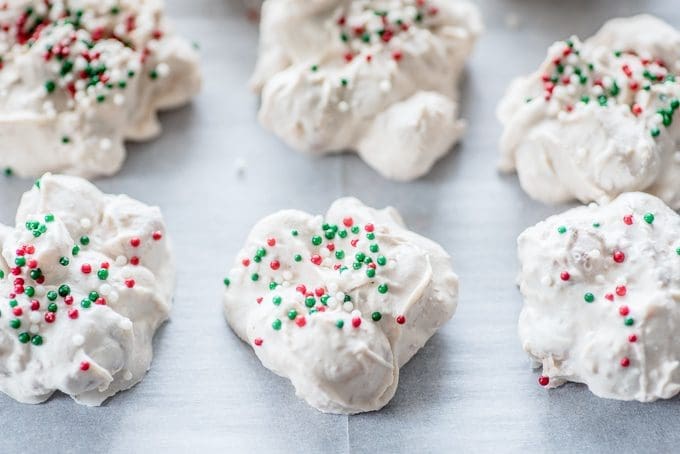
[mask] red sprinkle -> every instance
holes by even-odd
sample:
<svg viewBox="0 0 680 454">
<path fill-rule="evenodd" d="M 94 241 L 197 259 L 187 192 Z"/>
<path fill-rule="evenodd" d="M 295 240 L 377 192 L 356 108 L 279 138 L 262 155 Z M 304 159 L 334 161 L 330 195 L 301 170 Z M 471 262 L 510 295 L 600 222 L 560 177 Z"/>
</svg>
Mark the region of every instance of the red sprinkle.
<svg viewBox="0 0 680 454">
<path fill-rule="evenodd" d="M 87 274 L 91 273 L 92 270 L 91 265 L 87 264 L 83 264 L 81 267 L 81 272 L 85 274 Z"/>
<path fill-rule="evenodd" d="M 140 246 L 141 242 L 140 238 L 136 237 L 134 237 L 130 239 L 130 245 L 135 248 Z"/>
<path fill-rule="evenodd" d="M 322 259 L 320 255 L 316 254 L 314 255 L 312 255 L 311 260 L 312 263 L 316 265 L 320 265 L 322 263 Z"/>
<path fill-rule="evenodd" d="M 622 306 L 619 308 L 619 312 L 621 316 L 626 316 L 629 314 L 629 310 L 628 306 Z"/>
<path fill-rule="evenodd" d="M 90 364 L 88 361 L 84 361 L 80 363 L 80 369 L 81 371 L 85 371 L 89 370 L 90 366 Z"/>
<path fill-rule="evenodd" d="M 617 263 L 623 263 L 625 259 L 625 255 L 622 251 L 618 250 L 617 250 L 613 252 L 613 260 Z"/>
<path fill-rule="evenodd" d="M 79 315 L 79 311 L 76 309 L 70 309 L 68 313 L 69 318 L 73 319 L 77 319 Z"/>
<path fill-rule="evenodd" d="M 295 321 L 296 325 L 300 327 L 304 327 L 306 324 L 306 319 L 304 316 L 300 315 L 296 317 Z"/>
<path fill-rule="evenodd" d="M 254 344 L 257 346 L 261 346 L 263 344 L 263 340 L 260 338 L 255 338 L 254 340 Z"/>
<path fill-rule="evenodd" d="M 346 227 L 351 227 L 353 224 L 353 218 L 351 217 L 345 217 L 343 220 L 343 225 Z"/>
<path fill-rule="evenodd" d="M 354 328 L 358 328 L 361 324 L 362 321 L 360 317 L 354 317 L 352 320 L 352 325 Z"/>
<path fill-rule="evenodd" d="M 153 240 L 157 241 L 161 240 L 163 236 L 161 231 L 156 231 L 152 233 L 152 236 Z"/>
<path fill-rule="evenodd" d="M 276 245 L 276 239 L 274 238 L 271 238 L 267 239 L 267 244 L 271 247 L 272 247 Z"/>
<path fill-rule="evenodd" d="M 134 287 L 136 283 L 135 280 L 130 278 L 125 280 L 125 285 L 130 289 Z"/>
<path fill-rule="evenodd" d="M 406 319 L 404 315 L 400 315 L 396 317 L 396 322 L 401 325 L 403 325 L 406 321 Z"/>
<path fill-rule="evenodd" d="M 280 262 L 277 260 L 272 260 L 270 264 L 270 268 L 273 270 L 278 270 L 280 267 Z"/>
<path fill-rule="evenodd" d="M 626 286 L 622 286 L 617 286 L 616 289 L 616 294 L 621 297 L 626 295 L 627 291 L 627 290 Z"/>
<path fill-rule="evenodd" d="M 628 336 L 628 338 L 629 342 L 633 343 L 637 341 L 637 336 L 634 334 L 632 334 Z"/>
<path fill-rule="evenodd" d="M 629 367 L 630 363 L 630 359 L 627 357 L 623 357 L 620 362 L 621 366 L 625 368 Z"/>
<path fill-rule="evenodd" d="M 35 300 L 31 301 L 30 307 L 32 311 L 36 311 L 40 309 L 40 303 L 38 300 Z"/>
<path fill-rule="evenodd" d="M 560 274 L 560 278 L 564 281 L 568 281 L 570 278 L 570 273 L 566 272 L 568 271 L 564 271 Z"/>
<path fill-rule="evenodd" d="M 548 385 L 550 380 L 549 381 L 549 377 L 541 375 L 538 379 L 538 383 L 542 386 L 544 386 L 544 387 Z"/>
<path fill-rule="evenodd" d="M 52 323 L 55 321 L 56 317 L 55 313 L 51 312 L 46 312 L 44 316 L 45 321 L 48 323 Z"/>
<path fill-rule="evenodd" d="M 623 220 L 626 225 L 632 225 L 633 223 L 633 216 L 634 215 L 630 214 L 623 217 Z"/>
</svg>

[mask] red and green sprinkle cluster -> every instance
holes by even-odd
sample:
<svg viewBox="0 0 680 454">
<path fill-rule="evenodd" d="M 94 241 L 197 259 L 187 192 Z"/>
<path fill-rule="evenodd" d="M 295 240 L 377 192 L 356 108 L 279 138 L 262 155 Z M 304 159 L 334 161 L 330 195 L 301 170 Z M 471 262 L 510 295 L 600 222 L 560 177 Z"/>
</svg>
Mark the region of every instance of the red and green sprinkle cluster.
<svg viewBox="0 0 680 454">
<path fill-rule="evenodd" d="M 610 302 L 621 301 L 619 305 L 613 308 L 615 310 L 616 316 L 621 318 L 621 322 L 627 331 L 626 336 L 627 342 L 634 343 L 638 341 L 638 335 L 634 330 L 635 323 L 634 310 L 624 301 L 629 291 L 626 285 L 617 285 L 610 291 L 603 294 L 604 299 Z M 617 249 L 613 249 L 610 256 L 613 264 L 617 266 L 623 266 L 628 258 L 625 250 Z M 643 215 L 641 220 L 637 222 L 644 225 L 653 226 L 656 218 L 653 212 L 648 212 Z M 635 217 L 632 213 L 628 213 L 621 217 L 621 222 L 628 227 L 631 228 L 635 225 L 636 221 Z M 583 301 L 588 304 L 596 303 L 598 297 L 593 292 L 589 291 L 583 294 Z M 569 282 L 574 279 L 568 270 L 563 270 L 560 274 L 560 280 L 564 282 Z M 619 363 L 621 367 L 626 368 L 631 365 L 631 360 L 627 355 L 619 359 Z M 569 229 L 565 226 L 559 226 L 557 229 L 557 235 L 565 235 Z M 549 378 L 545 376 L 540 376 L 539 383 L 543 386 L 549 385 Z M 593 222 L 593 228 L 601 228 L 601 223 Z M 680 247 L 674 252 L 680 257 Z"/>
<path fill-rule="evenodd" d="M 339 273 L 363 273 L 369 279 L 376 293 L 387 294 L 390 290 L 388 284 L 379 280 L 381 269 L 388 264 L 388 258 L 382 253 L 380 244 L 376 235 L 376 226 L 372 223 L 357 225 L 352 217 L 345 217 L 340 224 L 324 223 L 316 233 L 304 239 L 300 238 L 300 230 L 292 229 L 289 234 L 295 239 L 305 242 L 300 251 L 284 258 L 275 253 L 280 240 L 273 237 L 268 239 L 249 256 L 241 259 L 241 265 L 248 270 L 253 262 L 266 266 L 273 272 L 266 284 L 268 292 L 257 297 L 254 304 L 271 304 L 279 308 L 284 302 L 284 297 L 278 291 L 281 282 L 287 281 L 284 270 L 293 269 L 306 261 L 317 267 L 331 268 Z M 329 299 L 333 297 L 326 286 L 314 286 L 304 282 L 297 282 L 294 289 L 302 295 L 305 311 L 301 312 L 296 309 L 286 311 L 282 310 L 280 315 L 272 320 L 271 328 L 277 331 L 283 329 L 287 323 L 294 324 L 301 328 L 307 325 L 307 318 L 321 312 L 327 312 Z M 371 321 L 378 323 L 383 319 L 383 313 L 376 311 L 370 314 Z M 262 277 L 259 272 L 253 272 L 247 277 L 254 283 L 260 282 Z M 342 309 L 343 303 L 352 303 L 352 296 L 344 293 L 343 301 L 338 301 L 338 308 Z M 362 322 L 361 317 L 352 317 L 351 324 L 353 328 L 358 328 Z M 406 316 L 400 315 L 394 318 L 397 325 L 406 323 Z M 340 318 L 335 322 L 337 329 L 344 329 L 345 321 Z M 359 242 L 363 237 L 369 242 L 365 249 L 360 249 Z M 225 287 L 230 287 L 231 282 L 229 278 L 224 278 Z M 256 338 L 255 345 L 260 346 L 264 340 L 260 338 Z M 268 258 L 274 255 L 278 258 Z"/>
<path fill-rule="evenodd" d="M 579 105 L 595 103 L 604 108 L 612 104 L 627 104 L 632 114 L 638 116 L 645 114 L 642 107 L 635 100 L 638 91 L 650 91 L 655 84 L 676 84 L 676 75 L 671 72 L 665 62 L 660 59 L 643 58 L 632 51 L 614 51 L 612 57 L 617 68 L 616 76 L 606 76 L 595 62 L 588 61 L 582 56 L 580 43 L 576 39 L 564 41 L 562 48 L 554 55 L 546 72 L 542 75 L 543 97 L 546 101 L 557 100 L 554 96 L 555 91 L 559 86 L 569 91 L 569 101 L 558 100 L 565 112 L 571 112 Z M 680 106 L 679 99 L 660 94 L 656 100 L 659 125 L 667 127 L 672 124 L 674 114 Z M 649 130 L 652 137 L 658 137 L 661 131 L 656 125 Z M 627 100 L 622 97 L 624 87 L 634 95 Z M 531 102 L 534 98 L 529 98 L 526 102 Z"/>
<path fill-rule="evenodd" d="M 342 57 L 346 63 L 350 63 L 361 56 L 369 63 L 373 62 L 374 56 L 370 51 L 372 45 L 378 43 L 386 45 L 392 59 L 398 62 L 402 60 L 403 54 L 399 48 L 392 45 L 394 38 L 409 31 L 412 27 L 423 27 L 428 26 L 428 18 L 438 15 L 439 9 L 428 0 L 415 0 L 407 3 L 403 6 L 412 6 L 415 12 L 412 14 L 403 12 L 403 7 L 398 10 L 376 9 L 369 4 L 358 7 L 363 9 L 358 15 L 347 11 L 335 19 L 338 30 L 337 35 L 339 40 L 343 43 L 345 50 Z M 319 65 L 312 65 L 311 70 L 315 72 L 319 70 Z M 349 8 L 354 8 L 358 5 L 350 5 Z M 347 81 L 343 80 L 343 85 L 347 85 Z"/>
<path fill-rule="evenodd" d="M 5 21 L 0 21 L 0 34 L 12 53 L 20 46 L 27 51 L 40 43 L 42 48 L 45 73 L 50 75 L 44 80 L 43 87 L 48 100 L 54 99 L 59 92 L 66 92 L 68 99 L 77 99 L 81 97 L 91 97 L 98 103 L 103 103 L 125 89 L 132 78 L 136 77 L 153 51 L 147 44 L 164 36 L 160 29 L 150 31 L 145 40 L 140 40 L 140 33 L 137 24 L 137 16 L 117 5 L 110 8 L 105 16 L 98 15 L 96 23 L 101 24 L 101 19 L 106 19 L 106 24 L 93 27 L 84 21 L 85 12 L 80 9 L 72 9 L 66 0 L 34 0 L 29 6 L 21 9 L 14 7 L 15 14 Z M 136 54 L 137 59 L 125 71 L 108 65 L 115 59 L 98 43 L 114 39 Z M 151 80 L 159 78 L 159 71 L 154 68 L 147 71 L 147 75 Z M 0 71 L 12 56 L 0 54 Z M 62 143 L 67 145 L 70 141 L 68 136 L 63 136 Z M 7 4 L 0 3 L 0 8 L 7 9 Z M 146 43 L 143 47 L 137 48 L 140 42 Z"/>
<path fill-rule="evenodd" d="M 37 245 L 31 243 L 21 244 L 13 255 L 13 260 L 8 274 L 0 268 L 0 282 L 11 279 L 10 290 L 6 295 L 6 308 L 0 310 L 0 323 L 7 323 L 10 329 L 15 332 L 20 343 L 40 346 L 47 341 L 43 332 L 44 328 L 53 324 L 62 316 L 65 320 L 76 321 L 81 315 L 81 311 L 88 311 L 95 305 L 107 306 L 107 299 L 94 288 L 82 295 L 74 294 L 75 284 L 67 281 L 52 285 L 46 285 L 43 292 L 38 290 L 48 278 L 43 271 L 43 267 L 73 268 L 78 261 L 79 270 L 74 270 L 70 273 L 96 274 L 98 282 L 105 283 L 109 278 L 110 263 L 106 261 L 90 264 L 78 259 L 81 250 L 88 247 L 90 240 L 88 236 L 81 236 L 73 246 L 69 255 L 59 257 L 56 263 L 43 263 L 37 259 L 39 251 Z M 47 213 L 42 219 L 32 219 L 27 221 L 24 227 L 37 239 L 43 235 L 49 234 L 49 227 L 55 220 L 55 215 Z M 133 252 L 143 243 L 139 237 L 132 237 L 128 243 L 132 254 L 127 261 L 133 265 L 140 265 L 140 258 Z M 160 241 L 163 236 L 162 232 L 155 231 L 149 236 L 152 241 Z M 123 284 L 128 288 L 134 288 L 136 281 L 132 278 L 125 278 Z M 84 362 L 80 364 L 80 370 L 87 371 L 90 363 Z M 32 315 L 39 314 L 39 318 Z"/>
</svg>

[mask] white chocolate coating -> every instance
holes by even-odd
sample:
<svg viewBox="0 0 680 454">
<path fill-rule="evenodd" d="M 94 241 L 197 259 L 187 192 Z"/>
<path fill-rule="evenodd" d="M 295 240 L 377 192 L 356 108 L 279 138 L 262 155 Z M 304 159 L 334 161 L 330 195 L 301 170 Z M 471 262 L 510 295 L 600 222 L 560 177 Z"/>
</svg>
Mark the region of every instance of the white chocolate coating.
<svg viewBox="0 0 680 454">
<path fill-rule="evenodd" d="M 457 305 L 458 279 L 452 270 L 450 258 L 439 245 L 406 229 L 395 209 L 376 210 L 365 206 L 356 199 L 346 198 L 335 202 L 324 217 L 291 210 L 279 212 L 263 219 L 253 229 L 228 276 L 224 305 L 227 321 L 239 337 L 252 346 L 264 366 L 291 380 L 298 396 L 320 411 L 334 413 L 356 413 L 380 409 L 390 401 L 396 391 L 400 369 L 453 314 Z"/>
<path fill-rule="evenodd" d="M 162 0 L 52 0 L 49 9 L 42 0 L 10 0 L 0 12 L 0 135 L 4 144 L 0 149 L 0 167 L 10 169 L 20 176 L 39 176 L 46 172 L 65 173 L 85 177 L 112 175 L 120 169 L 125 156 L 124 140 L 148 140 L 161 133 L 156 111 L 177 107 L 186 103 L 199 91 L 201 83 L 197 54 L 190 44 L 174 34 L 165 17 Z M 46 24 L 36 26 L 42 18 Z"/>
<path fill-rule="evenodd" d="M 680 103 L 680 45 L 680 32 L 653 16 L 642 15 L 608 21 L 597 34 L 583 42 L 575 37 L 551 45 L 546 59 L 535 73 L 512 82 L 499 106 L 498 116 L 505 128 L 501 141 L 501 169 L 507 171 L 516 170 L 522 187 L 531 197 L 547 203 L 557 203 L 577 199 L 583 202 L 608 202 L 623 192 L 644 191 L 658 196 L 674 209 L 680 209 L 680 122 L 676 111 Z"/>
<path fill-rule="evenodd" d="M 252 82 L 254 89 L 263 96 L 259 117 L 261 123 L 295 149 L 314 154 L 355 151 L 373 168 L 387 178 L 398 180 L 411 180 L 423 175 L 459 140 L 464 130 L 464 123 L 458 119 L 457 86 L 465 62 L 482 27 L 478 10 L 473 4 L 460 0 L 267 0 L 262 9 L 260 55 Z"/>
<path fill-rule="evenodd" d="M 37 186 L 24 195 L 18 209 L 15 228 L 0 225 L 0 244 L 2 248 L 0 290 L 0 390 L 22 403 L 37 403 L 45 401 L 57 390 L 70 395 L 78 402 L 87 405 L 99 405 L 107 398 L 140 382 L 151 364 L 153 333 L 168 317 L 174 285 L 174 266 L 160 210 L 143 204 L 123 195 L 105 195 L 83 179 L 45 174 Z"/>
<path fill-rule="evenodd" d="M 525 301 L 519 320 L 519 335 L 524 349 L 543 369 L 542 384 L 549 387 L 559 386 L 567 381 L 584 383 L 598 396 L 623 400 L 652 401 L 661 398 L 669 398 L 680 392 L 680 342 L 677 337 L 680 323 L 680 217 L 659 199 L 646 193 L 625 193 L 607 205 L 576 208 L 550 218 L 525 231 L 518 240 L 520 266 L 519 287 Z"/>
</svg>

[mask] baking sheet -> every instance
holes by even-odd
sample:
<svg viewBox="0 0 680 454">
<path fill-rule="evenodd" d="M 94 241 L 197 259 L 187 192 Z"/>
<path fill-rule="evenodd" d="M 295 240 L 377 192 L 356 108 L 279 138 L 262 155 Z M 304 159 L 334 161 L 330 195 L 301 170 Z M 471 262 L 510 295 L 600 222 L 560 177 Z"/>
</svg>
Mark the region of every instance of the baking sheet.
<svg viewBox="0 0 680 454">
<path fill-rule="evenodd" d="M 240 0 L 166 0 L 180 32 L 201 44 L 206 88 L 191 106 L 162 115 L 164 135 L 154 142 L 130 146 L 129 157 L 120 175 L 96 182 L 105 191 L 127 194 L 162 207 L 178 257 L 178 279 L 172 320 L 157 333 L 153 366 L 143 383 L 111 399 L 101 408 L 85 408 L 60 395 L 43 405 L 27 406 L 0 395 L 0 452 L 140 452 L 155 448 L 170 452 L 368 452 L 506 451 L 571 452 L 669 452 L 678 450 L 678 399 L 644 405 L 599 399 L 581 385 L 570 385 L 548 392 L 540 388 L 516 337 L 516 322 L 521 302 L 516 286 L 515 238 L 524 228 L 565 207 L 547 207 L 531 200 L 520 191 L 515 177 L 498 175 L 495 169 L 500 128 L 494 117 L 495 106 L 511 77 L 534 70 L 544 56 L 548 44 L 574 33 L 588 37 L 608 18 L 647 10 L 680 27 L 678 0 L 582 0 L 563 2 L 536 0 L 480 0 L 487 29 L 470 62 L 463 88 L 463 114 L 470 122 L 465 141 L 426 178 L 411 184 L 390 183 L 380 178 L 352 154 L 313 160 L 291 151 L 255 123 L 257 101 L 245 87 L 255 59 L 257 32 Z M 457 314 L 402 371 L 400 387 L 391 403 L 381 411 L 352 417 L 323 415 L 296 398 L 290 384 L 262 367 L 249 347 L 239 341 L 228 328 L 221 315 L 222 278 L 251 227 L 261 217 L 282 208 L 297 208 L 320 214 L 336 197 L 353 194 L 372 206 L 396 205 L 411 228 L 441 243 L 452 254 L 461 282 L 461 298 Z M 21 194 L 30 187 L 30 180 L 0 179 L 0 222 L 11 223 Z"/>
</svg>

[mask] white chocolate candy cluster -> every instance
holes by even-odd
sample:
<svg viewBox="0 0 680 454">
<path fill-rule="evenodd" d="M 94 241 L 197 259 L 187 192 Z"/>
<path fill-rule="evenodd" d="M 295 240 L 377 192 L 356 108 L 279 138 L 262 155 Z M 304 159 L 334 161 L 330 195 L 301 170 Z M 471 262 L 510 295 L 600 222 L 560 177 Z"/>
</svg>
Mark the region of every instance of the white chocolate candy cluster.
<svg viewBox="0 0 680 454">
<path fill-rule="evenodd" d="M 505 129 L 501 142 L 501 168 L 506 171 L 517 170 L 522 188 L 532 197 L 550 204 L 577 199 L 585 203 L 593 201 L 606 202 L 625 192 L 644 191 L 658 196 L 674 209 L 680 209 L 680 123 L 677 113 L 680 103 L 680 50 L 680 32 L 655 17 L 643 16 L 611 20 L 594 36 L 583 42 L 575 37 L 551 45 L 546 59 L 534 74 L 514 80 L 497 110 Z"/>
<path fill-rule="evenodd" d="M 81 404 L 99 405 L 107 398 L 138 383 L 149 368 L 152 357 L 152 338 L 156 330 L 168 316 L 174 284 L 174 266 L 160 210 L 123 196 L 104 195 L 89 183 L 76 177 L 54 176 L 47 174 L 23 198 L 17 212 L 16 227 L 0 226 L 0 390 L 20 402 L 38 403 L 46 400 L 57 390 L 70 395 Z"/>
<path fill-rule="evenodd" d="M 262 10 L 260 54 L 252 85 L 263 99 L 259 115 L 261 123 L 295 149 L 316 154 L 354 150 L 372 167 L 385 177 L 397 180 L 411 180 L 426 174 L 436 161 L 449 151 L 463 134 L 464 124 L 458 118 L 457 87 L 464 64 L 482 27 L 478 10 L 473 4 L 460 0 L 271 0 L 264 3 Z"/>
<path fill-rule="evenodd" d="M 457 305 L 458 279 L 452 270 L 450 258 L 439 245 L 406 229 L 395 209 L 376 210 L 365 206 L 355 199 L 336 200 L 324 217 L 291 210 L 279 212 L 263 219 L 254 227 L 227 278 L 224 305 L 227 320 L 238 336 L 253 347 L 262 364 L 276 373 L 291 380 L 299 397 L 322 412 L 353 413 L 377 410 L 388 403 L 396 391 L 400 369 L 453 314 Z"/>
<path fill-rule="evenodd" d="M 115 174 L 121 166 L 125 156 L 124 140 L 147 140 L 161 133 L 156 111 L 181 106 L 199 91 L 201 83 L 197 54 L 190 44 L 174 34 L 164 15 L 163 5 L 160 0 L 51 0 L 10 0 L 0 10 L 0 136 L 3 142 L 0 152 L 0 167 L 24 176 L 38 176 L 46 172 L 66 173 L 86 177 Z"/>
<path fill-rule="evenodd" d="M 625 400 L 651 401 L 661 398 L 670 398 L 680 392 L 680 344 L 677 333 L 680 326 L 680 217 L 659 199 L 646 193 L 626 193 L 608 204 L 576 208 L 548 219 L 525 231 L 518 239 L 520 265 L 519 286 L 525 301 L 519 320 L 519 335 L 524 349 L 543 369 L 539 382 L 544 386 L 556 387 L 567 381 L 585 383 L 597 396 Z"/>
</svg>

